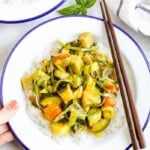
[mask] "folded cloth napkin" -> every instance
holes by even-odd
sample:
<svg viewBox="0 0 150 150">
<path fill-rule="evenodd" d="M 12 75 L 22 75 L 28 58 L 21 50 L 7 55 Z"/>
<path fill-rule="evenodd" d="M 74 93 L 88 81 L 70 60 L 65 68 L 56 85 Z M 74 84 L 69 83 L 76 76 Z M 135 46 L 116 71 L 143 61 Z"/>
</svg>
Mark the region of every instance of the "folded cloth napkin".
<svg viewBox="0 0 150 150">
<path fill-rule="evenodd" d="M 107 3 L 113 13 L 117 15 L 117 17 L 121 19 L 124 22 L 134 29 L 139 32 L 141 32 L 145 35 L 150 36 L 150 0 L 106 0 Z"/>
</svg>

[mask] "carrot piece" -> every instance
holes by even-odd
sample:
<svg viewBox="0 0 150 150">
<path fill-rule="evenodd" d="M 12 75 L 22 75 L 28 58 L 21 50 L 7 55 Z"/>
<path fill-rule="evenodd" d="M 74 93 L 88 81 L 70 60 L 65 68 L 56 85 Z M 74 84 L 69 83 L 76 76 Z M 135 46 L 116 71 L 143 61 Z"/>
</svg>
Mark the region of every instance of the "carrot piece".
<svg viewBox="0 0 150 150">
<path fill-rule="evenodd" d="M 54 56 L 56 57 L 53 57 L 53 61 L 56 63 L 60 58 L 58 56 Z"/>
<path fill-rule="evenodd" d="M 66 69 L 66 65 L 67 66 L 65 61 L 62 62 L 62 66 L 65 70 Z"/>
<path fill-rule="evenodd" d="M 59 58 L 60 60 L 68 58 L 70 55 L 66 53 L 58 53 L 58 55 L 54 56 L 53 57 L 54 61 L 57 61 Z"/>
<path fill-rule="evenodd" d="M 44 109 L 44 115 L 46 119 L 53 121 L 62 111 L 59 105 L 55 104 L 52 104 L 48 106 Z"/>
<path fill-rule="evenodd" d="M 54 56 L 53 57 L 53 61 L 55 65 L 56 65 L 60 64 L 65 70 L 67 66 L 66 58 L 67 58 L 71 55 L 64 53 L 60 54 L 62 53 L 58 53 L 58 55 Z"/>
<path fill-rule="evenodd" d="M 62 60 L 62 66 L 65 70 L 68 65 L 68 63 L 65 59 L 63 62 Z"/>
<path fill-rule="evenodd" d="M 60 56 L 61 59 L 65 59 L 69 57 L 70 55 L 66 53 L 61 54 L 61 58 Z"/>
<path fill-rule="evenodd" d="M 114 106 L 116 104 L 114 99 L 110 97 L 105 97 L 103 106 L 106 107 L 110 106 Z"/>
<path fill-rule="evenodd" d="M 111 85 L 106 87 L 111 93 L 117 93 L 119 91 L 119 87 L 114 85 Z"/>
</svg>

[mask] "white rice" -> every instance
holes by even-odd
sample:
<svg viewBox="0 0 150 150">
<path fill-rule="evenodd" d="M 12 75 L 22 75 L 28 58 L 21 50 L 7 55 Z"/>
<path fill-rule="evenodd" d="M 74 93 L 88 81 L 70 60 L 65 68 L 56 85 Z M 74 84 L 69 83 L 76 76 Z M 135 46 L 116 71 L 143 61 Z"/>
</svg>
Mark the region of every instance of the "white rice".
<svg viewBox="0 0 150 150">
<path fill-rule="evenodd" d="M 39 0 L 0 0 L 0 5 L 4 5 L 2 4 L 6 5 L 4 4 L 11 5 L 25 5 L 34 3 L 38 1 L 41 1 Z"/>
<path fill-rule="evenodd" d="M 55 137 L 53 137 L 50 129 L 50 125 L 49 121 L 45 120 L 42 116 L 42 114 L 40 110 L 34 106 L 32 105 L 30 101 L 27 101 L 27 110 L 26 110 L 28 115 L 32 121 L 36 124 L 40 131 L 41 132 L 46 136 L 51 138 L 57 142 L 58 144 L 63 145 L 63 143 L 67 142 L 68 139 L 73 142 L 79 144 L 88 143 L 89 145 L 95 143 L 93 144 L 97 144 L 101 141 L 106 141 L 103 139 L 107 138 L 111 138 L 112 136 L 110 135 L 113 135 L 118 132 L 119 132 L 119 128 L 120 130 L 126 124 L 125 121 L 125 117 L 123 108 L 122 103 L 120 96 L 119 96 L 117 100 L 115 112 L 116 115 L 115 116 L 111 121 L 110 123 L 106 129 L 103 135 L 99 138 L 84 131 L 77 135 L 72 135 L 65 137 L 61 138 Z"/>
<path fill-rule="evenodd" d="M 120 93 L 117 98 L 116 106 L 115 111 L 115 116 L 111 121 L 109 125 L 106 129 L 104 133 L 105 134 L 101 136 L 103 137 L 98 138 L 93 135 L 89 134 L 86 132 L 82 132 L 78 135 L 71 135 L 66 137 L 60 138 L 53 137 L 51 132 L 50 130 L 50 126 L 49 122 L 42 117 L 41 112 L 38 108 L 34 107 L 28 99 L 27 104 L 27 113 L 30 118 L 37 126 L 42 133 L 46 135 L 44 136 L 50 137 L 58 143 L 58 144 L 63 145 L 65 144 L 63 143 L 67 143 L 68 140 L 81 145 L 85 143 L 88 143 L 89 145 L 94 144 L 98 144 L 106 141 L 105 139 L 111 138 L 115 133 L 119 132 L 119 129 L 126 125 L 125 120 L 125 116 L 122 101 L 120 95 Z M 41 60 L 45 59 L 48 56 L 50 56 L 50 52 L 49 46 L 47 46 L 47 47 L 44 51 L 44 55 L 42 51 L 41 52 L 39 56 L 39 52 L 35 58 L 32 67 L 30 71 L 30 72 L 26 72 L 28 73 L 26 74 L 31 73 L 31 70 L 33 70 Z M 101 46 L 100 51 L 103 46 L 104 49 L 104 44 L 102 45 L 101 43 Z M 51 54 L 55 52 L 51 52 L 52 53 Z M 106 46 L 105 47 L 106 49 Z M 101 141 L 103 142 L 100 142 Z"/>
</svg>

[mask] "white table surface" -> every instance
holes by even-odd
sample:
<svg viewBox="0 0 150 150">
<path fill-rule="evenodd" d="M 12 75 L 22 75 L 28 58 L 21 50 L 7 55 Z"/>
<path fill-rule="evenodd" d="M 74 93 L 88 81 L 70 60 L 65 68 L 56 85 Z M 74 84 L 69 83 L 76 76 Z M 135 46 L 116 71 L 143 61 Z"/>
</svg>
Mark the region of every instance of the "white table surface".
<svg viewBox="0 0 150 150">
<path fill-rule="evenodd" d="M 0 24 L 0 73 L 1 73 L 4 63 L 9 53 L 15 44 L 24 34 L 25 33 L 34 26 L 50 18 L 52 18 L 60 15 L 55 12 L 52 13 L 40 19 L 33 21 L 25 23 L 17 24 Z M 141 34 L 134 31 L 114 16 L 112 16 L 113 20 L 113 22 L 120 26 L 121 27 L 129 33 L 140 45 L 143 49 L 145 54 L 149 61 L 150 63 L 150 37 L 147 37 Z M 10 143 L 0 147 L 0 150 L 21 150 L 20 146 L 17 145 L 16 142 L 11 142 L 13 143 Z M 100 12 L 99 5 L 98 3 L 88 11 L 88 15 L 92 15 L 95 16 L 100 17 Z M 150 123 L 149 123 L 144 133 L 146 140 L 147 145 L 149 148 L 146 149 L 150 150 Z M 63 6 L 74 3 L 73 2 L 73 0 L 68 0 Z"/>
</svg>

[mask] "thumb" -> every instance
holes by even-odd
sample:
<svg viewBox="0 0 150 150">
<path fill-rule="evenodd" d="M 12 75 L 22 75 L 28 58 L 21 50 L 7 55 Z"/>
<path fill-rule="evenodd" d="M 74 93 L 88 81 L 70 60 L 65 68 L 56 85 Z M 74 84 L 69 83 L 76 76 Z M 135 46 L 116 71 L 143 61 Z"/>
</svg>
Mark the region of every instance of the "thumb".
<svg viewBox="0 0 150 150">
<path fill-rule="evenodd" d="M 13 100 L 12 101 L 5 105 L 4 108 L 3 107 L 0 111 L 0 125 L 7 123 L 11 117 L 15 114 L 18 109 L 18 105 L 17 101 Z"/>
</svg>

